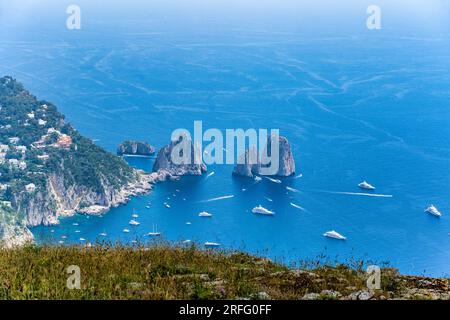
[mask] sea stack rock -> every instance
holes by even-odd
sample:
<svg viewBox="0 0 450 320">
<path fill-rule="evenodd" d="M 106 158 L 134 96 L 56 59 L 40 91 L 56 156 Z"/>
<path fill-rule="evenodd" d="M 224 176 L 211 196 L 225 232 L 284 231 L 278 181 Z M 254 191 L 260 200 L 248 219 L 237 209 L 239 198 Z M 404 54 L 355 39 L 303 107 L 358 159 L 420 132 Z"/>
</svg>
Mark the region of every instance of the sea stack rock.
<svg viewBox="0 0 450 320">
<path fill-rule="evenodd" d="M 279 167 L 278 172 L 274 176 L 286 177 L 291 176 L 295 174 L 295 162 L 294 158 L 289 141 L 286 137 L 280 136 L 279 139 Z M 266 152 L 271 149 L 271 144 L 272 142 L 270 136 L 268 139 Z"/>
<path fill-rule="evenodd" d="M 155 148 L 150 145 L 149 143 L 136 141 L 126 141 L 124 142 L 118 146 L 117 151 L 117 155 L 121 156 L 124 155 L 132 155 L 147 156 L 151 156 L 155 154 Z"/>
<path fill-rule="evenodd" d="M 185 136 L 180 136 L 177 140 L 173 141 L 168 145 L 164 147 L 159 151 L 153 167 L 153 171 L 158 173 L 160 180 L 164 180 L 168 177 L 175 177 L 191 175 L 193 176 L 197 176 L 201 175 L 207 171 L 207 167 L 201 160 L 201 155 L 197 155 L 192 141 Z M 190 154 L 190 162 L 180 164 L 174 163 L 172 156 L 172 152 L 177 155 L 177 151 L 180 157 L 186 149 Z"/>
<path fill-rule="evenodd" d="M 249 156 L 250 154 L 248 149 L 243 156 L 244 160 L 243 163 L 236 165 L 233 171 L 234 176 L 250 177 L 251 178 L 258 175 L 265 176 L 273 176 L 286 177 L 291 176 L 295 174 L 295 161 L 292 152 L 290 144 L 286 137 L 281 137 L 277 138 L 279 139 L 279 166 L 277 171 L 269 175 L 264 169 L 270 167 L 271 163 L 265 165 L 261 164 L 260 156 L 256 155 L 253 159 L 257 159 L 255 164 L 250 163 Z M 269 136 L 266 148 L 263 153 L 270 156 L 272 154 L 270 153 L 272 142 Z M 254 157 L 257 151 L 253 150 L 254 153 Z"/>
<path fill-rule="evenodd" d="M 258 155 L 257 154 L 255 150 L 250 151 L 246 150 L 244 154 L 245 155 L 242 155 L 240 160 L 241 163 L 236 165 L 234 169 L 232 174 L 235 176 L 247 177 L 252 178 L 257 175 L 259 175 L 259 168 L 260 168 Z M 253 159 L 250 159 L 250 152 L 253 152 Z"/>
</svg>

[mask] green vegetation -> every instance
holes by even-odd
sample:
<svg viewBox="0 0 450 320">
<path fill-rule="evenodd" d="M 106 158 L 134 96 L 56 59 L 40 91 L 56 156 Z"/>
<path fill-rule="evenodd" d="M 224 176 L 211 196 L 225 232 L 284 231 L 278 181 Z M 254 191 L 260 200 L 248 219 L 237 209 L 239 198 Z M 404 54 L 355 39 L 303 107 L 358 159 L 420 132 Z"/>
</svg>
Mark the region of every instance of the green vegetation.
<svg viewBox="0 0 450 320">
<path fill-rule="evenodd" d="M 11 77 L 2 77 L 0 81 L 0 201 L 6 201 L 11 202 L 12 209 L 23 211 L 16 213 L 26 216 L 30 204 L 37 198 L 46 211 L 41 214 L 53 214 L 55 210 L 47 205 L 54 203 L 49 192 L 49 178 L 56 178 L 64 184 L 64 190 L 56 190 L 61 194 L 72 187 L 76 190 L 83 190 L 102 195 L 106 198 L 111 189 L 117 190 L 136 178 L 136 173 L 124 160 L 104 150 L 77 132 L 65 119 L 53 104 L 45 101 L 39 101 L 32 95 L 19 83 Z"/>
<path fill-rule="evenodd" d="M 401 276 L 393 269 L 384 269 L 382 273 L 382 288 L 372 293 L 367 292 L 366 282 L 367 276 L 362 269 L 340 265 L 335 267 L 318 266 L 307 270 L 291 269 L 264 259 L 237 252 L 216 252 L 199 250 L 193 246 L 187 248 L 173 247 L 163 244 L 147 248 L 140 246 L 132 247 L 101 245 L 90 247 L 39 247 L 33 246 L 10 250 L 0 249 L 0 299 L 239 299 L 297 299 L 311 297 L 315 299 L 349 299 L 357 296 L 361 292 L 375 299 L 391 298 L 432 299 L 449 297 L 448 280 Z M 81 290 L 71 290 L 67 288 L 67 268 L 72 265 L 79 266 L 81 271 Z"/>
</svg>

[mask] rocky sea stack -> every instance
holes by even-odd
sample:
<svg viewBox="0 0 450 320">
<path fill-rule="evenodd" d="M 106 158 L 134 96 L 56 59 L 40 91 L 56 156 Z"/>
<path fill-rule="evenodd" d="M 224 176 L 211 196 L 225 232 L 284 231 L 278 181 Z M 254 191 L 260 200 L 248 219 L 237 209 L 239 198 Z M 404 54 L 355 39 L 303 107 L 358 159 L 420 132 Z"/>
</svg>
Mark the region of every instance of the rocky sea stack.
<svg viewBox="0 0 450 320">
<path fill-rule="evenodd" d="M 168 145 L 164 147 L 159 151 L 153 167 L 153 171 L 158 173 L 158 178 L 163 181 L 167 178 L 185 176 L 197 176 L 201 175 L 207 171 L 207 166 L 201 161 L 201 155 L 197 155 L 192 141 L 185 136 L 180 136 L 177 140 L 173 141 Z M 171 155 L 178 153 L 181 158 L 186 150 L 189 152 L 188 162 L 180 164 L 174 163 Z"/>
<path fill-rule="evenodd" d="M 144 156 L 151 156 L 155 154 L 155 148 L 148 143 L 147 142 L 131 141 L 125 141 L 117 147 L 117 155 L 121 156 L 125 155 Z"/>
<path fill-rule="evenodd" d="M 262 165 L 261 163 L 259 155 L 257 155 L 255 150 L 246 150 L 245 154 L 243 155 L 244 159 L 243 164 L 236 165 L 233 171 L 233 175 L 237 176 L 248 177 L 253 177 L 259 175 L 266 175 L 262 169 L 270 166 L 272 164 Z M 276 173 L 270 175 L 273 176 L 286 177 L 291 176 L 295 174 L 295 162 L 294 158 L 289 141 L 286 137 L 281 136 L 279 139 L 279 167 Z M 270 138 L 268 138 L 267 146 L 263 154 L 271 155 L 270 152 L 272 143 Z M 249 160 L 253 159 L 253 161 Z"/>
</svg>

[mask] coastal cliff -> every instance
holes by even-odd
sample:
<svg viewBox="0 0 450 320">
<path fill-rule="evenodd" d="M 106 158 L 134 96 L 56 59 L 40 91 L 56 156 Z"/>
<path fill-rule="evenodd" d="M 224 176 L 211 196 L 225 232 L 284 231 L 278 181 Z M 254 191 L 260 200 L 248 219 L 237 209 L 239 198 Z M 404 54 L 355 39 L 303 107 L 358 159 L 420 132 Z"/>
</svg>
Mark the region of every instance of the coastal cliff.
<svg viewBox="0 0 450 320">
<path fill-rule="evenodd" d="M 88 214 L 100 214 L 127 201 L 132 196 L 147 192 L 151 189 L 156 177 L 132 168 L 122 159 L 104 150 L 77 132 L 64 118 L 51 103 L 38 100 L 19 83 L 10 77 L 2 77 L 0 82 L 0 240 L 5 246 L 19 245 L 32 240 L 32 236 L 27 227 L 32 226 L 58 224 L 60 216 L 70 216 L 78 212 Z"/>
</svg>

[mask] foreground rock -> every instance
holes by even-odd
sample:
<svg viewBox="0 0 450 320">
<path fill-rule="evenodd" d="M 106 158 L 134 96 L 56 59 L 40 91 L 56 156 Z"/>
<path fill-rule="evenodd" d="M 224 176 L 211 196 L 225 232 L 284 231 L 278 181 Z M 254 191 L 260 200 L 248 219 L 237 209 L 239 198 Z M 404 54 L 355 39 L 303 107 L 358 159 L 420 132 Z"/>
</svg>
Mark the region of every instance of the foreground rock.
<svg viewBox="0 0 450 320">
<path fill-rule="evenodd" d="M 277 171 L 271 174 L 268 174 L 264 171 L 272 164 L 261 164 L 261 160 L 260 157 L 255 150 L 246 150 L 245 154 L 241 157 L 243 163 L 236 165 L 233 171 L 233 176 L 252 177 L 259 175 L 266 176 L 271 176 L 286 177 L 294 175 L 296 170 L 294 157 L 291 148 L 291 146 L 287 138 L 281 136 L 279 139 L 279 154 L 278 161 L 279 165 Z M 271 146 L 272 142 L 270 138 L 268 138 L 267 145 L 263 153 L 270 155 Z"/>
<path fill-rule="evenodd" d="M 144 142 L 134 141 L 126 141 L 124 142 L 118 146 L 117 151 L 117 155 L 121 156 L 125 155 L 146 156 L 151 156 L 155 154 L 155 148 L 148 143 Z"/>
<path fill-rule="evenodd" d="M 185 136 L 180 136 L 178 140 L 172 142 L 168 145 L 164 147 L 159 151 L 152 170 L 157 173 L 159 180 L 164 180 L 168 178 L 187 176 L 197 176 L 201 175 L 207 171 L 207 166 L 201 161 L 201 155 L 196 154 L 194 146 L 191 140 L 190 140 Z M 184 155 L 182 150 L 187 150 L 189 156 L 185 158 L 190 160 L 179 164 L 172 160 L 172 155 L 178 153 L 180 157 Z"/>
</svg>

